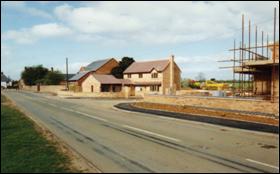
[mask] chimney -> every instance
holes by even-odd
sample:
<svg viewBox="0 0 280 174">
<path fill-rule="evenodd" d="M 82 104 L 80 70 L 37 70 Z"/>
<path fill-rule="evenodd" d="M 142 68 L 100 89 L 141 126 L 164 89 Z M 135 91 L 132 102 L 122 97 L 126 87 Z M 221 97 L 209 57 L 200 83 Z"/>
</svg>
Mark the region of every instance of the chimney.
<svg viewBox="0 0 280 174">
<path fill-rule="evenodd" d="M 85 67 L 83 66 L 82 65 L 79 72 L 84 71 L 85 71 Z"/>
<path fill-rule="evenodd" d="M 172 95 L 174 92 L 174 55 L 171 55 L 169 59 L 170 65 L 170 85 L 169 90 L 170 88 L 170 94 Z"/>
</svg>

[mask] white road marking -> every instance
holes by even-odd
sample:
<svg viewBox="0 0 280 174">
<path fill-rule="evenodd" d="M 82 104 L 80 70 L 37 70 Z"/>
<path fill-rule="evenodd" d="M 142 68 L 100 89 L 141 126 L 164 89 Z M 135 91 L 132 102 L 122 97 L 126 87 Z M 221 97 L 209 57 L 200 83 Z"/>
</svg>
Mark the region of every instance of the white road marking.
<svg viewBox="0 0 280 174">
<path fill-rule="evenodd" d="M 106 122 L 108 122 L 108 120 L 94 116 L 90 115 L 89 114 L 78 111 L 73 111 L 75 112 L 82 115 L 86 116 L 90 118 L 92 118 Z"/>
<path fill-rule="evenodd" d="M 65 111 L 76 112 L 74 110 L 64 107 L 60 107 L 60 109 L 67 110 Z"/>
<path fill-rule="evenodd" d="M 44 103 L 45 103 L 54 107 L 55 107 L 68 111 L 73 112 L 86 116 L 90 118 L 92 118 L 106 122 L 108 122 L 108 120 L 94 116 L 90 115 L 89 114 L 78 111 L 76 111 L 72 109 L 64 107 L 59 107 L 56 105 L 51 103 L 47 103 L 42 101 L 39 102 Z"/>
<path fill-rule="evenodd" d="M 257 161 L 250 159 L 245 159 L 250 162 L 259 164 L 273 168 L 278 169 L 279 171 L 279 167 L 271 165 Z"/>
<path fill-rule="evenodd" d="M 46 103 L 54 107 L 58 107 L 56 105 L 51 103 Z"/>
<path fill-rule="evenodd" d="M 174 138 L 166 136 L 156 133 L 141 129 L 133 127 L 126 125 L 122 125 L 123 127 L 127 128 L 141 132 L 142 132 L 152 135 L 163 138 L 178 142 L 182 141 L 181 140 Z"/>
</svg>

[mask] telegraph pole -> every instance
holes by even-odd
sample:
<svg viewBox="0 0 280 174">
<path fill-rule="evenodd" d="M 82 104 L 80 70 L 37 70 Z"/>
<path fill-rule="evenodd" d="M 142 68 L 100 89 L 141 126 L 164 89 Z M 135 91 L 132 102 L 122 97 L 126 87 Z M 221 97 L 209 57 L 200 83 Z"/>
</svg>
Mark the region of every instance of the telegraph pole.
<svg viewBox="0 0 280 174">
<path fill-rule="evenodd" d="M 66 56 L 66 90 L 68 91 L 69 90 L 68 77 L 68 59 Z"/>
</svg>

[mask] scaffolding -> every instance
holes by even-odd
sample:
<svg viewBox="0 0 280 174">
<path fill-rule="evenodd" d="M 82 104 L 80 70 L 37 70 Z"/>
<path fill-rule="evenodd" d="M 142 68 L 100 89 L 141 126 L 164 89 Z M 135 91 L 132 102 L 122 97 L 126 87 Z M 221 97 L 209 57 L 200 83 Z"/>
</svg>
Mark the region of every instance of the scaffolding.
<svg viewBox="0 0 280 174">
<path fill-rule="evenodd" d="M 251 31 L 251 20 L 248 21 L 248 34 L 247 39 L 245 39 L 244 24 L 244 15 L 242 15 L 242 25 L 241 40 L 238 48 L 236 45 L 236 40 L 234 39 L 233 45 L 233 49 L 228 50 L 233 52 L 233 57 L 228 60 L 223 60 L 218 62 L 231 62 L 234 64 L 229 67 L 220 67 L 221 69 L 226 68 L 233 68 L 233 89 L 232 87 L 233 96 L 244 97 L 257 97 L 261 96 L 262 98 L 271 100 L 271 102 L 275 102 L 275 98 L 278 96 L 275 96 L 276 91 L 275 86 L 276 82 L 275 80 L 276 66 L 279 70 L 279 52 L 277 63 L 276 60 L 276 49 L 279 50 L 279 42 L 280 41 L 276 42 L 276 8 L 274 8 L 273 29 L 273 40 L 269 40 L 269 34 L 266 35 L 266 44 L 264 44 L 264 31 L 261 31 L 261 38 L 258 43 L 258 25 L 255 26 L 254 43 L 252 42 Z M 264 84 L 261 84 L 261 94 L 256 94 L 256 89 L 254 89 L 257 85 L 254 78 L 257 73 L 262 74 L 266 79 L 261 82 L 269 81 L 271 82 L 270 93 L 264 92 Z M 255 66 L 251 66 L 253 61 L 253 64 L 259 63 L 263 63 L 263 66 L 260 68 L 255 68 Z M 271 55 L 269 49 L 271 49 Z M 236 78 L 236 73 L 238 75 Z M 244 41 L 247 40 L 247 43 Z"/>
</svg>

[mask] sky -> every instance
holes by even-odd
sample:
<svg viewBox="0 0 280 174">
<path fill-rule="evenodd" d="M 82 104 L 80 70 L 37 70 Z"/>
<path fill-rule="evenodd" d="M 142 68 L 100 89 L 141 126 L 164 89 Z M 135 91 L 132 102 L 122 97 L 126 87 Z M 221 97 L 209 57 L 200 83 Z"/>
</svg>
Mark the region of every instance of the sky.
<svg viewBox="0 0 280 174">
<path fill-rule="evenodd" d="M 93 61 L 101 59 L 114 58 L 118 60 L 125 56 L 132 57 L 137 61 L 157 60 L 166 59 L 173 54 L 176 62 L 182 71 L 181 78 L 195 78 L 201 71 L 206 78 L 225 79 L 232 79 L 232 70 L 218 68 L 231 65 L 217 61 L 231 58 L 233 53 L 228 50 L 233 47 L 234 38 L 239 42 L 241 37 L 241 15 L 245 14 L 245 29 L 250 18 L 253 27 L 258 26 L 259 31 L 263 31 L 272 38 L 273 28 L 273 11 L 275 7 L 279 10 L 279 1 L 249 2 L 205 2 L 201 1 L 197 2 L 118 2 L 60 1 L 38 1 L 34 2 L 16 1 L 1 1 L 1 71 L 14 80 L 18 80 L 25 66 L 42 65 L 65 73 L 65 57 L 69 59 L 69 73 L 76 73 L 81 66 L 85 66 Z M 277 38 L 279 38 L 279 12 L 277 16 Z"/>
</svg>

